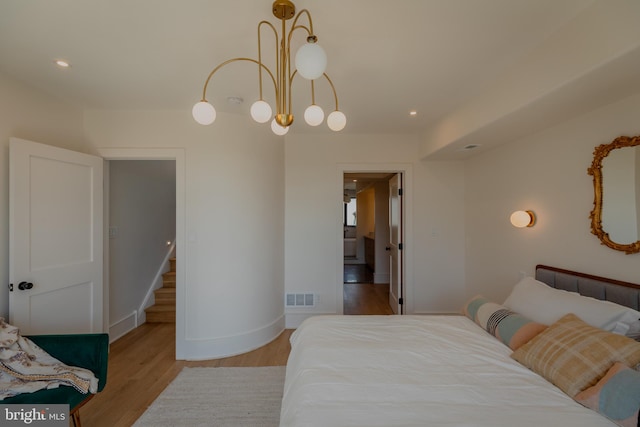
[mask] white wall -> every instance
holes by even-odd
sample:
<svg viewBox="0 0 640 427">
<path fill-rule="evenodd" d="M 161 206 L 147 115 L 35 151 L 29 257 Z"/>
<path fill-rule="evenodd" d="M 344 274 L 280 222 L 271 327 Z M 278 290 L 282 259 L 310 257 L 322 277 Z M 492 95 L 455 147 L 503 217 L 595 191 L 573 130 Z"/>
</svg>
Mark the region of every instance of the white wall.
<svg viewBox="0 0 640 427">
<path fill-rule="evenodd" d="M 457 311 L 464 301 L 464 261 L 463 164 L 454 162 L 429 163 L 416 160 L 420 142 L 416 137 L 397 135 L 363 135 L 332 134 L 328 135 L 289 135 L 285 143 L 285 292 L 312 292 L 320 296 L 317 306 L 312 309 L 287 309 L 287 326 L 294 326 L 311 314 L 326 313 L 342 313 L 342 202 L 342 171 L 363 172 L 409 169 L 407 186 L 407 237 L 406 260 L 407 306 L 408 312 Z"/>
<path fill-rule="evenodd" d="M 5 75 L 0 72 L 0 220 L 0 316 L 8 319 L 9 306 L 8 301 L 9 297 L 7 284 L 9 283 L 9 237 L 8 233 L 9 221 L 9 137 L 16 137 L 46 144 L 79 151 L 84 151 L 82 143 L 83 130 L 82 115 L 81 111 Z M 18 282 L 21 278 L 13 278 Z"/>
<path fill-rule="evenodd" d="M 375 198 L 375 262 L 374 283 L 379 284 L 388 284 L 390 279 L 390 260 L 389 253 L 385 248 L 389 246 L 390 242 L 389 217 L 389 181 L 381 181 L 374 184 Z"/>
<path fill-rule="evenodd" d="M 357 251 L 359 263 L 364 264 L 366 263 L 365 254 L 365 236 L 371 237 L 374 232 L 375 221 L 374 210 L 375 202 L 373 188 L 367 188 L 367 189 L 360 191 L 356 194 L 356 201 L 357 205 L 356 212 L 357 216 L 356 227 Z"/>
<path fill-rule="evenodd" d="M 590 233 L 590 213 L 593 207 L 593 181 L 586 171 L 591 164 L 593 151 L 596 146 L 609 143 L 619 135 L 634 136 L 640 134 L 638 115 L 640 108 L 640 93 L 604 107 L 529 137 L 498 148 L 466 161 L 465 197 L 467 297 L 480 292 L 500 302 L 507 296 L 513 284 L 518 280 L 520 271 L 533 275 L 535 265 L 540 263 L 636 283 L 640 280 L 640 254 L 628 255 L 601 245 L 599 240 Z M 521 209 L 533 210 L 537 216 L 537 223 L 533 228 L 517 229 L 509 224 L 509 213 Z"/>
<path fill-rule="evenodd" d="M 156 276 L 159 271 L 166 272 L 165 259 L 170 248 L 166 243 L 174 241 L 176 234 L 176 168 L 175 161 L 167 160 L 123 160 L 109 162 L 109 225 L 114 232 L 109 237 L 109 322 L 111 326 L 123 321 L 130 327 L 134 327 L 144 319 L 144 311 L 138 312 L 150 288 L 161 286 L 161 277 L 156 284 Z M 143 317 L 138 323 L 132 321 Z"/>
<path fill-rule="evenodd" d="M 184 254 L 177 253 L 178 263 L 182 262 L 186 274 L 183 291 L 178 290 L 177 331 L 177 358 L 193 359 L 219 357 L 244 352 L 260 346 L 276 337 L 284 327 L 283 237 L 284 233 L 283 142 L 266 127 L 254 125 L 248 117 L 220 114 L 215 124 L 206 127 L 195 124 L 186 107 L 184 111 L 85 111 L 86 138 L 93 147 L 112 148 L 128 147 L 145 148 L 182 148 L 185 153 L 185 217 L 186 249 Z"/>
</svg>

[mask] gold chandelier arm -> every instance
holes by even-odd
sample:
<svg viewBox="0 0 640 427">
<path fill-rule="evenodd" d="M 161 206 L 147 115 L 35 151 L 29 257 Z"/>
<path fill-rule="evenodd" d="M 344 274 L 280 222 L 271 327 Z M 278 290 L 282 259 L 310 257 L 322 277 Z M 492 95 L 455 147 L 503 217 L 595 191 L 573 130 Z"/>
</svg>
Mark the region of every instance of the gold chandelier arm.
<svg viewBox="0 0 640 427">
<path fill-rule="evenodd" d="M 308 27 L 301 25 L 295 26 L 295 21 L 293 26 L 292 26 L 288 35 L 288 52 L 287 54 L 290 59 L 291 55 L 290 48 L 292 36 L 296 29 L 302 29 L 306 30 L 309 36 L 313 35 L 313 34 Z M 290 86 L 294 76 L 297 71 L 297 68 L 292 75 L 289 68 L 289 84 Z M 292 110 L 291 103 L 291 90 L 289 96 L 289 109 Z M 300 15 L 305 9 L 296 16 L 296 20 Z M 309 20 L 311 19 L 309 14 Z"/>
<path fill-rule="evenodd" d="M 288 46 L 290 46 L 293 33 L 298 29 L 303 29 L 307 31 L 308 36 L 314 36 L 313 29 L 312 19 L 310 13 L 307 9 L 302 9 L 304 10 L 299 11 L 295 17 L 287 37 L 288 41 Z M 309 27 L 302 25 L 296 25 L 299 18 L 305 13 L 309 22 Z M 283 35 L 284 37 L 284 32 Z"/>
<path fill-rule="evenodd" d="M 302 25 L 298 25 L 291 28 L 288 37 L 288 42 L 290 45 L 292 37 L 292 36 L 295 30 L 300 29 L 302 29 L 306 31 L 308 36 L 312 36 L 313 34 L 310 29 L 306 26 Z"/>
<path fill-rule="evenodd" d="M 286 84 L 286 76 L 290 75 L 290 61 L 286 61 L 290 57 L 289 44 L 285 44 L 286 24 L 286 19 L 281 19 L 282 33 L 282 37 L 280 51 L 280 65 L 279 76 L 281 85 L 280 88 L 280 103 L 278 107 L 278 114 L 282 113 L 291 114 L 290 107 L 287 112 L 287 104 L 286 106 L 287 92 L 290 100 L 291 94 L 290 88 Z"/>
<path fill-rule="evenodd" d="M 289 79 L 289 85 L 290 89 L 292 88 L 293 79 L 297 73 L 297 68 L 291 75 Z M 292 109 L 292 98 L 291 96 L 292 90 L 290 90 L 289 96 L 289 108 Z"/>
<path fill-rule="evenodd" d="M 309 28 L 307 26 L 303 25 L 298 25 L 292 28 L 292 33 L 295 30 L 300 29 L 304 29 L 308 34 L 309 35 L 313 35 L 313 34 Z"/>
<path fill-rule="evenodd" d="M 294 32 L 298 29 L 304 29 L 309 37 L 314 35 L 312 29 L 313 28 L 311 20 L 311 16 L 308 10 L 304 9 L 297 14 L 291 27 L 287 37 L 288 41 L 287 42 L 290 49 L 291 41 Z M 296 25 L 298 18 L 305 12 L 309 21 L 310 26 L 309 28 L 303 25 Z M 292 80 L 293 76 L 290 76 L 290 81 Z M 290 55 L 290 50 L 288 54 Z"/>
<path fill-rule="evenodd" d="M 265 65 L 254 59 L 248 58 L 240 57 L 227 60 L 217 66 L 211 71 L 206 80 L 203 88 L 203 92 L 202 101 L 206 101 L 206 91 L 210 80 L 217 71 L 221 68 L 233 62 L 242 61 L 247 61 L 252 62 L 258 65 L 266 71 L 270 75 L 273 82 L 276 95 L 276 99 L 278 94 L 278 89 L 275 78 L 272 72 Z"/>
<path fill-rule="evenodd" d="M 307 33 L 308 36 L 312 36 L 313 34 L 309 28 L 303 25 L 299 25 L 297 26 L 293 26 L 290 30 L 289 34 L 288 35 L 288 43 L 290 46 L 291 42 L 291 41 L 294 31 L 298 29 L 304 29 Z"/>
<path fill-rule="evenodd" d="M 323 76 L 326 78 L 330 85 L 333 92 L 335 103 L 335 110 L 338 111 L 339 111 L 339 109 L 337 93 L 336 91 L 333 83 L 329 77 L 326 73 L 323 73 Z"/>
<path fill-rule="evenodd" d="M 329 76 L 325 73 L 323 73 L 323 75 L 328 82 L 332 90 L 334 98 L 335 104 L 335 110 L 337 111 L 339 110 L 339 106 L 337 94 L 335 87 L 332 81 Z M 314 80 L 311 81 L 312 87 L 312 103 L 315 103 L 315 97 Z M 297 70 L 295 70 L 291 77 L 289 81 L 289 85 L 291 86 L 294 78 L 297 72 Z M 291 97 L 289 101 L 291 105 Z"/>
<path fill-rule="evenodd" d="M 270 22 L 262 20 L 258 25 L 258 57 L 259 69 L 259 92 L 260 100 L 263 100 L 262 79 L 262 66 L 261 43 L 261 28 L 263 24 L 268 25 L 272 30 L 274 34 L 275 38 L 275 52 L 277 58 L 278 50 L 278 35 L 276 29 Z M 276 87 L 276 98 L 277 96 L 277 85 Z"/>
<path fill-rule="evenodd" d="M 313 25 L 311 16 L 310 12 L 306 9 L 302 9 L 304 10 L 299 11 L 294 20 L 292 24 L 291 33 L 294 29 L 302 27 L 302 28 L 306 28 L 309 33 L 309 35 L 314 35 L 313 30 Z M 306 27 L 302 26 L 296 26 L 296 24 L 301 15 L 303 15 L 304 13 L 307 17 L 309 22 L 309 28 L 307 29 Z"/>
<path fill-rule="evenodd" d="M 291 47 L 291 40 L 294 32 L 298 29 L 302 29 L 306 30 L 308 36 L 313 36 L 313 27 L 311 15 L 307 9 L 303 9 L 297 13 L 295 17 L 289 32 L 287 36 L 287 56 L 291 59 L 290 45 Z M 302 15 L 306 15 L 309 22 L 309 27 L 302 25 L 297 25 L 298 20 Z M 291 74 L 291 64 L 289 64 L 288 74 L 289 76 L 289 89 L 291 86 L 292 82 L 297 70 L 294 70 L 293 74 Z M 288 107 L 289 105 L 289 114 L 291 114 L 292 107 L 291 90 L 289 90 Z M 313 81 L 312 84 L 312 98 L 314 98 L 313 91 Z M 284 36 L 284 28 L 283 30 L 283 38 Z"/>
</svg>

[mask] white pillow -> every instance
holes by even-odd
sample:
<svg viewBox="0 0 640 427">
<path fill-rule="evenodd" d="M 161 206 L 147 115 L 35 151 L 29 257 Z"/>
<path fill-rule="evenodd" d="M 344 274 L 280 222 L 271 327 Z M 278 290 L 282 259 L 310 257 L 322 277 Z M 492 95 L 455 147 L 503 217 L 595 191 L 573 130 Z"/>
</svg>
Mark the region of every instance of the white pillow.
<svg viewBox="0 0 640 427">
<path fill-rule="evenodd" d="M 548 325 L 552 324 L 568 313 L 573 313 L 589 325 L 622 335 L 630 332 L 631 326 L 636 324 L 640 318 L 640 312 L 614 303 L 580 295 L 574 292 L 570 292 L 553 288 L 530 277 L 525 277 L 515 285 L 509 297 L 504 301 L 503 305 L 520 314 L 536 322 Z"/>
<path fill-rule="evenodd" d="M 637 321 L 630 324 L 628 329 L 625 333 L 626 336 L 631 338 L 637 341 L 640 341 L 640 320 Z"/>
</svg>

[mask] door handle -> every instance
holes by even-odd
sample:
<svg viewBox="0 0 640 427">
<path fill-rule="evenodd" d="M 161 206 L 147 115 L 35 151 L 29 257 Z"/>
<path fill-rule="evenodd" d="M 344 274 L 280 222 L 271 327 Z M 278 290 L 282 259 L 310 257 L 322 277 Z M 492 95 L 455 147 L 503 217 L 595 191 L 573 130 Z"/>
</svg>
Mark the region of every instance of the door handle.
<svg viewBox="0 0 640 427">
<path fill-rule="evenodd" d="M 390 251 L 391 249 L 391 248 L 387 246 L 386 248 L 385 246 L 385 251 Z"/>
<path fill-rule="evenodd" d="M 33 288 L 33 284 L 29 282 L 24 282 L 24 281 L 20 283 L 19 282 L 18 289 L 23 290 L 28 290 Z"/>
</svg>

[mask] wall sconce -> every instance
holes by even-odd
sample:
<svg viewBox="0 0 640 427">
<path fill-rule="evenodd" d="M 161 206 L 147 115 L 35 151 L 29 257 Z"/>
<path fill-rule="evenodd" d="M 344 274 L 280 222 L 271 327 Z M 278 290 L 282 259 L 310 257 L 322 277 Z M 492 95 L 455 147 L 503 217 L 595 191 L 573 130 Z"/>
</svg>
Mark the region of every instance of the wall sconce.
<svg viewBox="0 0 640 427">
<path fill-rule="evenodd" d="M 536 217 L 533 211 L 526 210 L 528 211 L 516 211 L 511 214 L 510 219 L 512 225 L 518 228 L 531 227 L 535 224 Z"/>
</svg>

